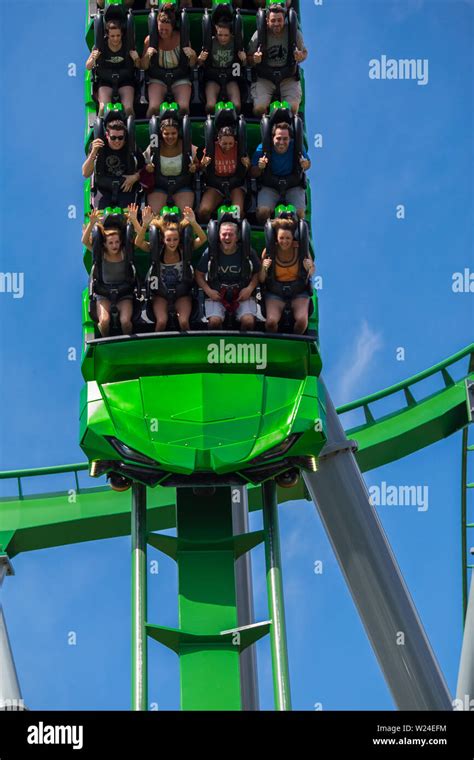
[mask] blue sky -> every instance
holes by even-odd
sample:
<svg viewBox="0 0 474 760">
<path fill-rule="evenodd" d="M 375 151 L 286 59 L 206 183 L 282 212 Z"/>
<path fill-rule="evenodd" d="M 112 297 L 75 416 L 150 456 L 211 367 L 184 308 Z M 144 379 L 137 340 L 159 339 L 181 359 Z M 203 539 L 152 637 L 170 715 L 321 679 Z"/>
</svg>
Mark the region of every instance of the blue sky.
<svg viewBox="0 0 474 760">
<path fill-rule="evenodd" d="M 452 292 L 452 273 L 473 267 L 473 77 L 474 3 L 457 0 L 349 1 L 325 0 L 322 6 L 303 0 L 303 29 L 308 49 L 308 135 L 323 134 L 323 148 L 312 148 L 313 231 L 323 288 L 320 294 L 321 340 L 325 379 L 337 405 L 399 381 L 457 351 L 472 340 L 473 295 Z M 68 361 L 68 349 L 81 347 L 81 290 L 85 283 L 80 244 L 82 191 L 83 129 L 84 0 L 68 0 L 60 30 L 55 29 L 57 2 L 29 6 L 26 24 L 23 9 L 14 3 L 0 2 L 2 51 L 2 111 L 3 179 L 0 190 L 2 272 L 25 272 L 24 298 L 0 292 L 1 411 L 1 468 L 33 467 L 83 460 L 78 444 L 78 400 L 82 382 L 79 361 Z M 16 576 L 3 584 L 3 601 L 25 700 L 30 707 L 40 709 L 129 709 L 130 649 L 129 539 L 116 539 L 17 556 L 14 561 Z M 280 508 L 284 577 L 293 705 L 297 709 L 393 709 L 393 703 L 313 505 L 293 502 Z M 423 513 L 412 507 L 379 507 L 379 514 L 452 693 L 455 688 L 461 641 L 460 506 L 460 435 L 367 475 L 368 484 L 428 485 L 429 509 Z M 175 563 L 150 549 L 150 559 L 159 559 L 159 574 L 149 578 L 149 621 L 177 626 Z M 150 700 L 165 710 L 179 706 L 179 676 L 176 656 L 150 641 Z M 429 59 L 429 82 L 369 79 L 369 60 L 380 57 Z M 268 639 L 258 644 L 261 707 L 272 710 L 271 664 Z M 257 620 L 268 619 L 262 548 L 252 552 Z M 59 476 L 47 484 L 56 491 L 72 484 Z M 406 219 L 396 219 L 397 205 L 405 204 Z M 68 206 L 77 205 L 78 219 L 68 219 Z M 69 63 L 77 64 L 77 78 L 66 75 Z M 67 645 L 69 631 L 76 631 L 77 646 Z M 312 571 L 316 560 L 323 560 L 322 576 Z M 405 348 L 405 361 L 396 361 L 398 347 Z M 252 515 L 252 528 L 260 528 L 260 515 Z M 35 490 L 48 487 L 38 478 Z"/>
</svg>

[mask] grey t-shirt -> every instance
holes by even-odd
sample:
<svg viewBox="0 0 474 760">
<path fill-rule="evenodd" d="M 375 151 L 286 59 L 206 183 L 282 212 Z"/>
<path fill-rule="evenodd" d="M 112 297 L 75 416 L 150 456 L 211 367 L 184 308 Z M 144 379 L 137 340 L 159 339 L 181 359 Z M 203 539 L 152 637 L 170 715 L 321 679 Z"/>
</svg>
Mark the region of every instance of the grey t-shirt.
<svg viewBox="0 0 474 760">
<path fill-rule="evenodd" d="M 266 55 L 263 59 L 269 66 L 281 68 L 286 65 L 288 54 L 288 27 L 286 24 L 280 36 L 273 35 L 267 28 L 267 40 Z M 258 34 L 255 32 L 249 43 L 248 53 L 252 55 L 257 51 L 258 45 Z M 301 33 L 298 29 L 296 38 L 298 50 L 304 50 L 304 41 Z"/>
<path fill-rule="evenodd" d="M 216 68 L 227 68 L 232 65 L 234 58 L 234 41 L 231 39 L 228 45 L 221 45 L 216 38 L 213 38 L 212 45 L 212 66 Z"/>
<path fill-rule="evenodd" d="M 112 261 L 108 260 L 104 257 L 102 261 L 102 274 L 103 282 L 108 285 L 114 285 L 119 284 L 125 281 L 127 277 L 127 263 L 125 259 L 117 261 Z"/>
</svg>

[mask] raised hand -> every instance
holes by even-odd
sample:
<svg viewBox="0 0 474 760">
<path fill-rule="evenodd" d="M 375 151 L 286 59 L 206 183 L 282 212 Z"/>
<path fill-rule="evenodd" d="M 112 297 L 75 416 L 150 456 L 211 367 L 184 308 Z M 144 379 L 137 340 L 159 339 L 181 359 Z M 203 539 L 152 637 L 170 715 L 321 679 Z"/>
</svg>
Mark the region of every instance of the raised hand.
<svg viewBox="0 0 474 760">
<path fill-rule="evenodd" d="M 103 140 L 99 138 L 97 138 L 93 140 L 92 145 L 91 155 L 96 156 L 99 151 L 104 145 L 105 144 Z"/>
<path fill-rule="evenodd" d="M 188 206 L 185 206 L 183 210 L 183 218 L 190 223 L 195 222 L 196 218 L 195 214 L 192 208 Z"/>
<path fill-rule="evenodd" d="M 89 223 L 93 225 L 93 226 L 99 222 L 102 217 L 102 211 L 98 209 L 93 209 L 90 211 L 89 218 Z"/>
<path fill-rule="evenodd" d="M 148 226 L 154 217 L 154 214 L 152 209 L 151 206 L 146 206 L 143 211 L 142 214 L 142 221 L 145 226 Z"/>
</svg>

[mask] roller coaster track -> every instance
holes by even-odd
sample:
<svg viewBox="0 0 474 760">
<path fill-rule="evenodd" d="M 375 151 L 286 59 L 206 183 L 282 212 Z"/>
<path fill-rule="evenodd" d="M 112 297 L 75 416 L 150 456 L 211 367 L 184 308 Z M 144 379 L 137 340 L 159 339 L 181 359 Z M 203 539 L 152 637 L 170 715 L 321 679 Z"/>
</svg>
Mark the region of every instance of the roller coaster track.
<svg viewBox="0 0 474 760">
<path fill-rule="evenodd" d="M 404 457 L 466 428 L 473 418 L 474 390 L 474 343 L 432 367 L 386 389 L 337 408 L 340 417 L 349 412 L 363 411 L 366 420 L 364 424 L 347 430 L 347 435 L 358 442 L 358 450 L 356 456 L 362 470 L 367 471 Z M 75 464 L 0 472 L 0 479 L 17 481 L 17 492 L 16 496 L 0 498 L 0 550 L 6 552 L 12 557 L 22 552 L 130 534 L 130 494 L 113 492 L 107 487 L 82 487 L 77 474 L 88 469 L 88 463 Z M 154 531 L 175 527 L 175 489 L 157 487 L 148 491 L 148 510 L 149 530 Z M 32 496 L 23 494 L 23 481 L 34 477 L 59 475 L 68 473 L 71 477 L 71 488 L 67 491 L 42 493 Z M 395 412 L 376 418 L 373 410 L 377 403 L 401 393 L 406 402 Z M 415 401 L 413 387 L 434 376 L 440 376 L 442 387 L 436 392 Z M 279 489 L 279 503 L 308 497 L 301 483 L 293 489 Z M 467 369 L 459 380 L 454 380 L 447 369 L 461 360 L 468 362 Z M 249 488 L 249 509 L 254 510 L 261 508 L 260 488 Z M 466 531 L 471 524 L 465 517 Z"/>
</svg>

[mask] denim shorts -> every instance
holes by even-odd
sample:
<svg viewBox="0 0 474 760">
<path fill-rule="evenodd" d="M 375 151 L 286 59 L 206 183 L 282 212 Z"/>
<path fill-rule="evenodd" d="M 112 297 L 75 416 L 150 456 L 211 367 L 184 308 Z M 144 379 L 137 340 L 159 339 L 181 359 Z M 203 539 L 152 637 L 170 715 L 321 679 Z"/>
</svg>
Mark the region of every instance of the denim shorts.
<svg viewBox="0 0 474 760">
<path fill-rule="evenodd" d="M 298 298 L 304 298 L 309 300 L 311 296 L 307 293 L 301 293 L 297 295 L 290 298 L 284 298 L 276 294 L 270 293 L 265 293 L 265 300 L 274 300 L 279 301 L 285 303 L 290 300 L 292 301 Z"/>
</svg>

